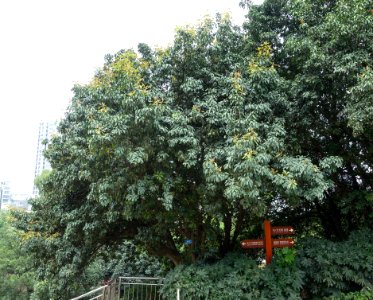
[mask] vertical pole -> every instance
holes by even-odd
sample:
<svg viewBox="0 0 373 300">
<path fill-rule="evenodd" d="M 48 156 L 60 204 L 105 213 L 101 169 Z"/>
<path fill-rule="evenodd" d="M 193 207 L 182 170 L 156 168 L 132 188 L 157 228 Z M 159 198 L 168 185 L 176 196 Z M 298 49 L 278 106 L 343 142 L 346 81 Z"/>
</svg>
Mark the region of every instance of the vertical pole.
<svg viewBox="0 0 373 300">
<path fill-rule="evenodd" d="M 177 288 L 177 300 L 180 300 L 180 290 L 181 289 Z"/>
<path fill-rule="evenodd" d="M 102 294 L 102 298 L 103 300 L 107 300 L 106 294 L 107 296 L 106 290 L 107 292 L 106 287 L 108 286 L 104 286 L 103 293 Z"/>
<path fill-rule="evenodd" d="M 271 224 L 269 220 L 265 220 L 264 223 L 265 244 L 266 258 L 266 263 L 268 266 L 271 262 L 272 256 L 272 245 L 271 228 Z"/>
<path fill-rule="evenodd" d="M 118 290 L 118 299 L 116 300 L 120 300 L 121 296 L 120 294 L 121 292 L 121 277 L 119 277 Z"/>
</svg>

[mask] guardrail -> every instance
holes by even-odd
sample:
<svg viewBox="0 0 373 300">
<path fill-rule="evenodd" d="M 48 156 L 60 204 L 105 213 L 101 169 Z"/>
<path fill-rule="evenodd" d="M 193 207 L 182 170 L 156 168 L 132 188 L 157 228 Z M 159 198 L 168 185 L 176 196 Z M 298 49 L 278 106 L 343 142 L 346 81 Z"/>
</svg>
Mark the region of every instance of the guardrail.
<svg viewBox="0 0 373 300">
<path fill-rule="evenodd" d="M 163 285 L 163 278 L 151 277 L 118 277 L 118 296 L 117 300 L 134 300 L 132 299 L 141 300 L 149 299 L 160 300 L 164 299 L 160 293 L 160 290 Z"/>
<path fill-rule="evenodd" d="M 92 298 L 89 299 L 92 300 L 98 300 L 103 296 L 105 289 L 109 286 L 107 285 L 100 287 L 91 291 L 74 298 L 70 299 L 73 300 L 80 300 L 85 298 L 89 296 L 96 295 Z"/>
<path fill-rule="evenodd" d="M 69 300 L 163 300 L 160 290 L 163 285 L 163 278 L 151 277 L 118 277 L 117 279 L 112 281 L 105 285 L 86 293 L 74 298 Z"/>
</svg>

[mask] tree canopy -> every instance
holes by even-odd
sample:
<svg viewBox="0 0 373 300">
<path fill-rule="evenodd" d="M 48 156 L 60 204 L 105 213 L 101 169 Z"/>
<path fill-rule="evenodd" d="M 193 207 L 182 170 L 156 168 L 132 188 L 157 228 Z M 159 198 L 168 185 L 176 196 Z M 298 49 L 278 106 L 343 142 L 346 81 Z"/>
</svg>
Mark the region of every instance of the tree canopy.
<svg viewBox="0 0 373 300">
<path fill-rule="evenodd" d="M 250 22 L 246 25 L 254 45 L 269 40 L 274 46 L 274 61 L 279 66 L 278 71 L 288 84 L 288 90 L 291 106 L 287 126 L 293 152 L 307 156 L 314 162 L 326 156 L 337 156 L 342 159 L 342 166 L 330 178 L 335 186 L 326 192 L 322 199 L 318 199 L 310 209 L 308 216 L 317 215 L 323 227 L 325 236 L 329 238 L 345 239 L 348 233 L 363 226 L 371 226 L 372 222 L 372 125 L 372 99 L 370 74 L 372 67 L 372 1 L 357 0 L 351 1 L 276 1 L 267 1 L 261 6 L 253 8 L 249 15 Z M 305 219 L 308 214 L 297 214 L 300 219 Z"/>
<path fill-rule="evenodd" d="M 1 299 L 7 300 L 16 299 L 29 299 L 33 289 L 34 282 L 36 278 L 35 273 L 32 267 L 31 256 L 20 246 L 21 233 L 11 226 L 11 221 L 12 217 L 10 213 L 2 211 L 0 211 L 0 275 L 1 279 L 0 284 L 0 291 Z"/>
<path fill-rule="evenodd" d="M 311 234 L 342 241 L 355 229 L 372 226 L 372 121 L 372 52 L 373 24 L 372 5 L 369 0 L 272 0 L 258 6 L 249 5 L 247 21 L 242 28 L 232 24 L 228 16 L 218 15 L 215 20 L 208 18 L 194 27 L 178 28 L 172 45 L 164 49 L 152 49 L 145 44 L 139 44 L 138 51 L 126 50 L 106 56 L 105 63 L 89 84 L 74 86 L 74 96 L 59 129 L 59 134 L 53 138 L 45 155 L 54 169 L 39 182 L 40 197 L 33 202 L 33 210 L 19 226 L 28 231 L 28 246 L 42 265 L 44 275 L 58 277 L 62 286 L 66 285 L 100 252 L 115 249 L 126 240 L 131 240 L 153 255 L 167 258 L 176 265 L 204 259 L 218 259 L 239 248 L 239 239 L 257 234 L 263 217 L 293 225 L 303 235 Z"/>
</svg>

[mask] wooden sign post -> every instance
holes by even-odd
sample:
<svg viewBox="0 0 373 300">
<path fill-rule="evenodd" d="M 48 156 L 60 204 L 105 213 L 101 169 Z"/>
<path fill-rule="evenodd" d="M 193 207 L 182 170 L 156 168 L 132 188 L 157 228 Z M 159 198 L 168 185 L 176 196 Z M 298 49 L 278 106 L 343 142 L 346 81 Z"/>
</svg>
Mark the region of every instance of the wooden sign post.
<svg viewBox="0 0 373 300">
<path fill-rule="evenodd" d="M 273 251 L 273 247 L 274 248 L 294 247 L 294 243 L 293 239 L 289 238 L 284 238 L 272 239 L 272 235 L 290 235 L 294 234 L 294 229 L 290 226 L 276 226 L 272 227 L 270 221 L 266 220 L 264 222 L 264 239 L 250 240 L 243 240 L 241 243 L 242 248 L 246 249 L 253 248 L 264 248 L 266 255 L 266 263 L 267 265 L 271 263 Z"/>
<path fill-rule="evenodd" d="M 265 247 L 266 259 L 266 263 L 267 265 L 271 263 L 272 255 L 273 254 L 272 249 L 272 236 L 271 225 L 270 221 L 266 220 L 264 222 L 264 233 Z"/>
</svg>

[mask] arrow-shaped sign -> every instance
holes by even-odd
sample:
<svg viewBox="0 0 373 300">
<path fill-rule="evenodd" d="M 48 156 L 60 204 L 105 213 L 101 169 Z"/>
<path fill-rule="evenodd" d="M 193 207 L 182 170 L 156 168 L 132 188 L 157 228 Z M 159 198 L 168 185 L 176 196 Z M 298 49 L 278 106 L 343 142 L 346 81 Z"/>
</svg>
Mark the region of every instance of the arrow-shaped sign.
<svg viewBox="0 0 373 300">
<path fill-rule="evenodd" d="M 295 243 L 292 239 L 288 238 L 281 238 L 279 239 L 273 239 L 272 242 L 273 247 L 276 248 L 293 247 Z"/>
<path fill-rule="evenodd" d="M 289 226 L 273 226 L 272 228 L 271 226 L 271 231 L 272 235 L 291 235 L 295 233 L 293 227 Z"/>
<path fill-rule="evenodd" d="M 293 247 L 295 244 L 295 243 L 292 239 L 288 238 L 280 238 L 278 239 L 272 239 L 272 247 L 275 248 Z M 255 248 L 264 248 L 264 241 L 262 240 L 256 239 L 258 240 L 245 240 L 241 241 L 241 244 L 242 248 L 246 249 Z"/>
<path fill-rule="evenodd" d="M 264 241 L 259 239 L 255 239 L 257 240 L 245 240 L 241 241 L 241 244 L 242 248 L 246 249 L 253 248 L 264 248 Z"/>
</svg>

